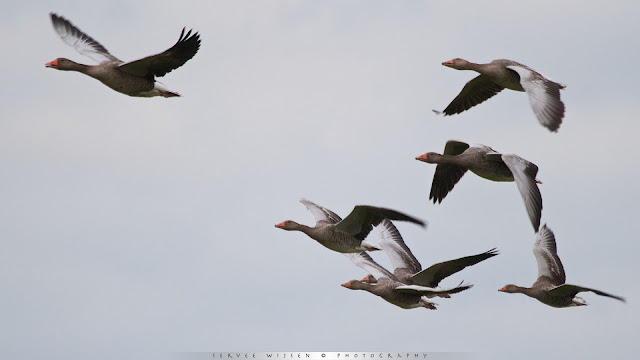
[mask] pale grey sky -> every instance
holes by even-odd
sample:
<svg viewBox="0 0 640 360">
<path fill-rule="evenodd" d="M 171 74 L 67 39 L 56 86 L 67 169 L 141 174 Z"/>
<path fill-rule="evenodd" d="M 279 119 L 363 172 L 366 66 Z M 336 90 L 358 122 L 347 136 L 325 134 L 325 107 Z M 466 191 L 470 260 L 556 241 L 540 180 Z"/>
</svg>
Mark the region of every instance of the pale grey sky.
<svg viewBox="0 0 640 360">
<path fill-rule="evenodd" d="M 475 358 L 629 358 L 639 352 L 636 337 L 640 333 L 638 243 L 639 163 L 635 154 L 638 132 L 638 12 L 638 2 L 485 1 L 476 3 L 411 1 L 290 1 L 96 2 L 38 1 L 8 4 L 0 15 L 5 63 L 0 91 L 0 261 L 2 358 L 162 358 L 175 351 L 471 351 Z M 475 288 L 439 301 L 438 311 L 399 309 L 370 294 L 343 289 L 339 284 L 365 275 L 362 270 L 302 234 L 277 230 L 273 225 L 287 219 L 313 225 L 313 217 L 298 200 L 304 197 L 345 217 L 357 203 L 394 208 L 430 222 L 426 231 L 412 224 L 396 223 L 406 242 L 423 266 L 496 248 L 501 254 L 442 281 L 444 286 L 470 281 Z M 553 309 L 522 295 L 501 294 L 496 290 L 509 282 L 529 287 L 538 272 L 531 248 L 535 238 L 515 184 L 490 182 L 467 173 L 440 206 L 427 200 L 435 166 L 413 160 L 427 151 L 441 151 L 449 138 L 486 145 L 503 152 L 514 153 L 538 165 L 544 204 L 542 220 L 554 231 L 569 283 L 591 287 L 627 297 L 627 304 L 586 292 L 587 308 Z M 59 40 L 47 17 L 50 10 L 64 16 L 122 60 L 132 60 L 165 50 L 175 42 L 183 26 L 200 31 L 203 45 L 194 59 L 159 80 L 184 97 L 143 99 L 124 96 L 83 75 L 45 69 L 44 64 L 58 57 L 93 63 Z M 463 114 L 443 119 L 430 110 L 443 109 L 475 74 L 443 67 L 440 62 L 457 57 L 484 63 L 500 57 L 519 61 L 568 86 L 561 94 L 568 110 L 557 135 L 538 124 L 524 94 L 506 91 Z M 372 254 L 382 264 L 389 265 L 383 254 Z"/>
</svg>

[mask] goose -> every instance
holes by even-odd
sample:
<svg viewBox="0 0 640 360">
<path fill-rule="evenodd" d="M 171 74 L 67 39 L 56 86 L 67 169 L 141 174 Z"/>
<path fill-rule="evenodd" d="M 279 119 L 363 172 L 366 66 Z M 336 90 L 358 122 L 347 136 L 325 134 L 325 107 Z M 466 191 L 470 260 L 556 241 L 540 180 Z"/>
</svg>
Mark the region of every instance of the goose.
<svg viewBox="0 0 640 360">
<path fill-rule="evenodd" d="M 353 290 L 364 290 L 369 292 L 382 298 L 386 301 L 403 309 L 410 309 L 423 307 L 432 310 L 436 310 L 438 304 L 429 300 L 428 295 L 433 295 L 434 291 L 426 287 L 424 289 L 416 288 L 410 288 L 404 285 L 400 282 L 396 280 L 384 277 L 374 284 L 356 280 L 351 280 L 341 285 L 346 288 Z M 462 291 L 472 287 L 472 285 L 465 285 L 450 290 L 450 293 Z"/>
<path fill-rule="evenodd" d="M 432 183 L 429 200 L 440 203 L 452 189 L 465 173 L 468 170 L 483 178 L 494 181 L 505 182 L 515 181 L 524 202 L 530 220 L 535 232 L 539 229 L 542 207 L 542 198 L 537 183 L 542 183 L 535 178 L 539 169 L 536 165 L 514 154 L 502 154 L 485 145 L 477 145 L 471 146 L 466 143 L 454 140 L 448 140 L 442 155 L 431 151 L 419 156 L 415 160 L 433 164 L 437 164 Z"/>
<path fill-rule="evenodd" d="M 170 97 L 181 96 L 177 93 L 169 90 L 159 82 L 155 81 L 155 77 L 161 77 L 184 64 L 196 54 L 200 45 L 200 38 L 198 33 L 191 34 L 191 30 L 185 34 L 185 27 L 182 31 L 178 40 L 174 46 L 164 52 L 126 63 L 113 56 L 98 42 L 80 30 L 65 18 L 54 13 L 50 13 L 51 20 L 55 31 L 64 42 L 74 48 L 80 53 L 96 61 L 99 65 L 84 65 L 65 58 L 58 58 L 45 64 L 46 67 L 59 70 L 74 71 L 82 73 L 98 80 L 115 91 L 134 97 L 151 97 L 155 96 Z"/>
<path fill-rule="evenodd" d="M 301 199 L 300 202 L 305 205 L 317 221 L 315 227 L 311 227 L 289 220 L 276 224 L 275 227 L 290 231 L 301 231 L 327 248 L 334 251 L 344 253 L 358 253 L 364 251 L 375 251 L 381 249 L 366 241 L 365 239 L 372 229 L 380 223 L 383 219 L 388 218 L 393 220 L 406 221 L 414 223 L 424 227 L 425 223 L 420 220 L 390 209 L 363 205 L 357 205 L 343 221 L 337 214 L 306 199 Z"/>
<path fill-rule="evenodd" d="M 428 299 L 435 297 L 449 298 L 451 294 L 457 293 L 472 288 L 471 284 L 465 285 L 461 283 L 457 286 L 452 288 L 443 288 L 437 287 L 441 280 L 460 271 L 466 267 L 476 264 L 498 254 L 495 248 L 483 253 L 435 264 L 423 271 L 421 265 L 404 242 L 398 230 L 388 219 L 384 219 L 378 226 L 382 229 L 380 235 L 380 246 L 390 260 L 394 269 L 393 274 L 377 263 L 366 253 L 345 254 L 353 263 L 371 273 L 361 280 L 351 280 L 341 285 L 352 290 L 364 290 L 381 297 L 388 302 L 405 309 L 422 307 L 435 310 L 437 304 Z"/>
<path fill-rule="evenodd" d="M 452 115 L 460 113 L 491 98 L 505 88 L 527 93 L 530 105 L 539 122 L 551 131 L 556 133 L 561 124 L 566 107 L 560 98 L 560 89 L 565 89 L 565 85 L 553 81 L 525 65 L 511 60 L 500 59 L 484 64 L 476 64 L 460 58 L 457 58 L 443 62 L 442 65 L 458 70 L 472 70 L 481 74 L 465 84 L 462 90 L 452 102 L 442 111 L 433 110 L 437 114 Z"/>
<path fill-rule="evenodd" d="M 564 269 L 557 252 L 557 248 L 554 233 L 544 224 L 536 235 L 536 239 L 532 250 L 535 256 L 538 267 L 538 278 L 530 288 L 522 287 L 511 284 L 506 285 L 497 291 L 509 293 L 521 293 L 533 298 L 547 305 L 558 308 L 589 305 L 584 299 L 576 296 L 579 292 L 592 292 L 598 295 L 609 297 L 625 302 L 623 297 L 613 295 L 594 289 L 565 283 L 566 277 Z"/>
</svg>

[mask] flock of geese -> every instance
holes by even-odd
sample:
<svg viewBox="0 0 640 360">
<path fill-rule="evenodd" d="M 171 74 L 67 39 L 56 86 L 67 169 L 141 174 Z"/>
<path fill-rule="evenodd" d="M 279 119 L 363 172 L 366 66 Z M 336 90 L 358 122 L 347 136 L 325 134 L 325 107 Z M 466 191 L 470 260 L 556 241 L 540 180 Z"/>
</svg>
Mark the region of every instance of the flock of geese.
<svg viewBox="0 0 640 360">
<path fill-rule="evenodd" d="M 482 253 L 435 264 L 423 270 L 420 263 L 407 246 L 392 221 L 406 221 L 425 227 L 424 221 L 391 209 L 362 205 L 355 206 L 351 213 L 343 219 L 334 212 L 302 198 L 301 202 L 311 212 L 316 221 L 315 227 L 306 226 L 290 220 L 275 225 L 279 229 L 300 231 L 330 250 L 342 253 L 369 274 L 362 279 L 345 282 L 342 286 L 354 290 L 365 290 L 399 307 L 408 309 L 422 307 L 435 310 L 437 304 L 429 300 L 435 297 L 448 298 L 454 294 L 470 289 L 474 285 L 461 283 L 453 287 L 438 287 L 441 280 L 469 267 L 499 254 L 495 248 Z M 576 296 L 579 292 L 590 292 L 624 301 L 624 298 L 586 287 L 567 284 L 563 266 L 558 256 L 554 233 L 545 225 L 540 226 L 542 199 L 536 177 L 538 166 L 514 154 L 502 154 L 489 147 L 450 140 L 446 144 L 442 154 L 431 152 L 418 156 L 416 160 L 436 165 L 429 199 L 439 204 L 468 170 L 485 179 L 503 182 L 515 182 L 523 200 L 528 216 L 536 234 L 533 250 L 538 266 L 538 278 L 530 288 L 509 284 L 498 290 L 507 293 L 521 293 L 554 307 L 588 305 L 583 299 Z M 161 53 L 126 63 L 113 56 L 98 42 L 80 30 L 63 17 L 49 13 L 55 31 L 64 42 L 95 61 L 98 65 L 84 65 L 65 58 L 58 58 L 46 64 L 48 68 L 79 72 L 96 79 L 117 92 L 136 97 L 178 97 L 178 93 L 169 90 L 155 79 L 183 65 L 196 54 L 200 46 L 199 34 L 183 30 L 174 46 Z M 527 93 L 532 110 L 541 124 L 554 133 L 560 127 L 565 109 L 559 93 L 566 86 L 553 81 L 528 67 L 511 60 L 495 60 L 487 64 L 476 64 L 457 58 L 441 64 L 459 70 L 472 70 L 481 74 L 468 82 L 450 104 L 442 111 L 433 110 L 438 114 L 455 115 L 485 101 L 505 88 Z M 379 250 L 386 254 L 394 268 L 392 272 L 377 264 L 366 252 Z M 370 242 L 367 238 L 375 226 L 380 228 L 378 245 Z"/>
</svg>

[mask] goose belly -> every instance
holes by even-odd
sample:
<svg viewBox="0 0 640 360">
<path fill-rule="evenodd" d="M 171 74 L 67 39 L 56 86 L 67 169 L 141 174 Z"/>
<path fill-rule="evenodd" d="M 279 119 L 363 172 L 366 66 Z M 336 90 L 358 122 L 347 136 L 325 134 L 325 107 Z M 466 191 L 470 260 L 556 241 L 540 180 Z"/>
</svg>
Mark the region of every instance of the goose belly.
<svg viewBox="0 0 640 360">
<path fill-rule="evenodd" d="M 339 232 L 327 227 L 320 232 L 313 234 L 312 238 L 325 247 L 336 252 L 347 253 L 358 253 L 362 251 L 361 242 L 357 239 L 344 233 Z"/>
<path fill-rule="evenodd" d="M 392 304 L 404 309 L 411 309 L 421 307 L 420 302 L 421 296 L 414 294 L 408 294 L 393 292 L 392 295 L 386 296 L 381 296 L 384 300 Z"/>
<path fill-rule="evenodd" d="M 144 80 L 142 78 L 140 82 L 139 79 L 126 80 L 122 79 L 114 81 L 113 80 L 107 81 L 101 81 L 106 85 L 112 89 L 116 91 L 130 96 L 143 97 L 159 96 L 159 93 L 153 91 L 153 84 Z"/>
<path fill-rule="evenodd" d="M 114 69 L 114 70 L 97 74 L 95 78 L 103 83 L 103 84 L 116 91 L 131 96 L 141 96 L 145 97 L 154 96 L 158 96 L 160 93 L 153 93 L 154 86 L 154 82 L 145 78 L 124 73 Z"/>
<path fill-rule="evenodd" d="M 468 169 L 478 176 L 492 181 L 505 182 L 513 182 L 514 178 L 512 173 L 504 163 L 494 162 L 496 163 L 488 163 L 487 166 L 480 167 L 476 167 Z"/>
</svg>

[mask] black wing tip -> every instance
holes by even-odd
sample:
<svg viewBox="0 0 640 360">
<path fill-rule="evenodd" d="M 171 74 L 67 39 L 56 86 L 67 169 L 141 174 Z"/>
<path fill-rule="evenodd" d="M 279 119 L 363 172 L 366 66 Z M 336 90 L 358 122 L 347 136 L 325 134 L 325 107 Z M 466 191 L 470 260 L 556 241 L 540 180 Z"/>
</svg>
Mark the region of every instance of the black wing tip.
<svg viewBox="0 0 640 360">
<path fill-rule="evenodd" d="M 183 27 L 183 28 L 179 37 L 178 42 L 178 43 L 182 43 L 190 41 L 194 41 L 198 43 L 198 46 L 201 42 L 200 35 L 197 31 L 193 33 L 193 29 L 188 30 L 186 34 L 185 35 L 186 27 Z"/>
<path fill-rule="evenodd" d="M 500 254 L 499 250 L 497 248 L 493 248 L 489 250 L 486 252 L 482 254 L 487 255 L 490 257 L 496 256 Z"/>
<path fill-rule="evenodd" d="M 553 133 L 557 133 L 559 128 L 560 128 L 561 122 L 557 124 L 552 124 L 548 126 L 545 126 L 549 131 Z"/>
<path fill-rule="evenodd" d="M 425 221 L 415 218 L 408 216 L 403 217 L 394 219 L 390 219 L 390 220 L 397 221 L 404 221 L 413 223 L 422 227 L 426 227 L 428 223 Z"/>
<path fill-rule="evenodd" d="M 423 220 L 412 217 L 405 214 L 401 214 L 403 215 L 401 218 L 397 219 L 392 219 L 390 220 L 405 221 L 410 222 L 421 226 L 422 227 L 426 227 L 428 223 L 426 222 L 428 221 L 423 221 Z"/>
<path fill-rule="evenodd" d="M 464 284 L 464 280 L 462 281 L 455 287 L 460 290 L 458 291 L 463 291 L 471 288 L 475 285 L 471 284 Z"/>
<path fill-rule="evenodd" d="M 591 291 L 599 295 L 609 297 L 620 301 L 624 303 L 626 303 L 626 298 L 622 297 L 623 296 L 612 295 L 612 294 L 597 290 L 589 289 Z"/>
<path fill-rule="evenodd" d="M 423 227 L 426 227 L 428 223 L 427 222 L 420 219 L 415 218 L 406 214 L 392 210 L 397 214 L 391 215 L 394 217 L 392 218 L 388 216 L 386 218 L 390 220 L 399 221 L 405 221 L 413 223 L 419 225 Z"/>
<path fill-rule="evenodd" d="M 154 70 L 150 70 L 153 75 L 157 77 L 161 77 L 174 70 L 180 67 L 195 56 L 199 49 L 201 42 L 198 31 L 192 34 L 192 29 L 185 34 L 186 28 L 184 26 L 178 40 L 171 48 L 157 55 L 170 58 L 168 66 L 160 66 Z"/>
<path fill-rule="evenodd" d="M 540 229 L 540 222 L 538 219 L 537 223 L 532 222 L 532 226 L 534 229 L 534 231 L 536 234 L 539 233 Z"/>
<path fill-rule="evenodd" d="M 183 27 L 180 36 L 178 40 L 172 49 L 178 50 L 176 52 L 182 53 L 182 57 L 185 62 L 193 58 L 200 48 L 201 42 L 200 34 L 197 32 L 193 32 L 193 29 L 191 29 L 185 33 L 187 27 Z"/>
<path fill-rule="evenodd" d="M 52 22 L 55 26 L 56 23 L 65 23 L 73 27 L 75 27 L 75 25 L 73 25 L 73 23 L 66 18 L 54 12 L 50 12 L 49 14 Z"/>
<path fill-rule="evenodd" d="M 449 108 L 446 108 L 441 112 L 443 116 L 449 116 L 461 113 L 462 112 L 466 110 L 453 110 Z"/>
<path fill-rule="evenodd" d="M 428 223 L 429 222 L 418 219 L 413 218 L 410 221 L 416 224 L 422 226 L 420 227 L 426 228 L 428 225 Z"/>
<path fill-rule="evenodd" d="M 61 16 L 54 12 L 51 12 L 49 13 L 51 21 L 55 24 L 59 22 L 65 22 L 70 23 L 67 19 L 62 16 Z"/>
<path fill-rule="evenodd" d="M 429 198 L 429 200 L 433 202 L 433 204 L 440 204 L 444 198 L 445 197 L 434 196 L 436 195 L 430 195 Z"/>
<path fill-rule="evenodd" d="M 544 127 L 548 129 L 551 132 L 557 133 L 558 130 L 562 124 L 562 120 L 564 117 L 564 110 L 563 108 L 562 113 L 559 117 L 559 121 L 555 122 L 551 121 L 552 122 L 544 122 L 540 121 Z"/>
</svg>

